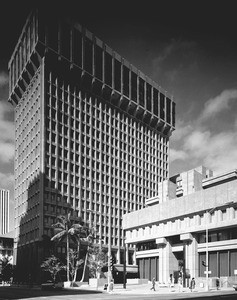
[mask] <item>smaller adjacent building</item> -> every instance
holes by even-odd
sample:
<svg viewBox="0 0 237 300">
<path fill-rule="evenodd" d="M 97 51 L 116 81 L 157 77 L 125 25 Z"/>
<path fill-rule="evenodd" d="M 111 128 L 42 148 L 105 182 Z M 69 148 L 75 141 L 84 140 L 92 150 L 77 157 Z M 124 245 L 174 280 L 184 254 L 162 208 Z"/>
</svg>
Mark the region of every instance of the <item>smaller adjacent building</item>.
<svg viewBox="0 0 237 300">
<path fill-rule="evenodd" d="M 209 277 L 217 277 L 224 278 L 227 283 L 229 277 L 234 277 L 237 269 L 237 170 L 230 171 L 213 177 L 213 171 L 201 166 L 200 167 L 178 174 L 159 184 L 158 196 L 146 200 L 146 208 L 123 215 L 123 227 L 126 237 L 126 244 L 136 247 L 134 264 L 137 268 L 140 278 L 146 278 L 150 280 L 154 277 L 161 283 L 166 283 L 172 273 L 176 281 L 176 277 L 181 271 L 187 278 L 192 277 L 205 281 L 206 261 L 208 254 L 208 268 L 210 272 Z M 206 237 L 208 235 L 208 243 Z"/>
<path fill-rule="evenodd" d="M 4 234 L 8 232 L 9 232 L 9 190 L 0 189 L 0 235 Z"/>
<path fill-rule="evenodd" d="M 6 257 L 9 262 L 9 264 L 13 265 L 13 254 L 14 236 L 14 231 L 11 231 L 6 234 L 2 235 L 0 235 L 0 282 L 3 272 L 3 261 Z"/>
</svg>

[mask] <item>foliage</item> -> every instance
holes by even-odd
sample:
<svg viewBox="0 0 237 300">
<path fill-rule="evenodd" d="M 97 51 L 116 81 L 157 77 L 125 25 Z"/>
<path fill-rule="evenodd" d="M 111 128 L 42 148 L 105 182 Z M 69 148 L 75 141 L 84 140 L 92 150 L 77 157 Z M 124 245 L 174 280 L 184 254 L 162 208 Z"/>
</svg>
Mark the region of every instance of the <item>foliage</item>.
<svg viewBox="0 0 237 300">
<path fill-rule="evenodd" d="M 108 259 L 106 250 L 102 248 L 98 245 L 96 244 L 92 244 L 89 250 L 88 264 L 90 277 L 95 278 L 99 278 L 101 273 L 102 268 L 108 264 Z"/>
<path fill-rule="evenodd" d="M 58 258 L 53 255 L 51 255 L 51 256 L 45 259 L 41 265 L 41 267 L 44 271 L 48 271 L 49 272 L 52 279 L 55 284 L 57 274 L 62 270 L 65 270 L 66 267 L 64 266 Z"/>
<path fill-rule="evenodd" d="M 80 267 L 82 267 L 84 260 L 79 258 L 79 254 L 77 250 L 69 249 L 69 270 L 71 278 L 73 278 L 73 281 L 75 281 L 74 278 L 76 278 L 77 272 Z"/>
<path fill-rule="evenodd" d="M 74 282 L 76 281 L 77 273 L 79 267 L 84 263 L 83 273 L 81 281 L 85 280 L 84 279 L 87 262 L 88 255 L 86 252 L 86 256 L 84 260 L 80 259 L 81 247 L 81 242 L 87 246 L 87 252 L 88 250 L 88 244 L 91 244 L 93 234 L 91 229 L 86 225 L 84 223 L 80 218 L 72 218 L 70 214 L 66 216 L 61 216 L 63 215 L 58 216 L 58 223 L 51 225 L 55 230 L 55 235 L 51 239 L 51 241 L 56 241 L 61 242 L 66 238 L 67 251 L 66 249 L 67 257 L 67 280 L 70 281 L 70 278 Z M 70 248 L 70 239 L 76 246 L 76 251 L 71 249 Z"/>
<path fill-rule="evenodd" d="M 80 237 L 79 237 L 83 227 L 83 222 L 78 218 L 76 219 L 71 217 L 70 213 L 65 216 L 61 215 L 57 217 L 58 221 L 54 224 L 52 226 L 55 230 L 55 234 L 51 239 L 51 241 L 55 241 L 62 242 L 66 237 L 66 245 L 67 251 L 66 249 L 67 259 L 67 269 L 66 267 L 67 273 L 67 280 L 70 281 L 70 275 L 69 277 L 70 272 L 70 268 L 69 247 L 70 239 L 75 243 L 78 245 L 80 242 Z"/>
<path fill-rule="evenodd" d="M 86 238 L 84 239 L 86 242 L 87 247 L 86 252 L 85 260 L 84 265 L 83 274 L 81 279 L 80 282 L 83 282 L 84 280 L 85 273 L 87 264 L 88 264 L 88 260 L 89 254 L 90 249 L 93 244 L 93 242 L 96 238 L 96 232 L 94 227 L 87 227 Z"/>
<path fill-rule="evenodd" d="M 2 267 L 1 266 L 2 271 L 1 269 L 2 280 L 6 282 L 10 281 L 10 280 L 13 275 L 13 265 L 11 264 L 12 258 L 13 257 L 5 256 L 0 259 Z"/>
</svg>

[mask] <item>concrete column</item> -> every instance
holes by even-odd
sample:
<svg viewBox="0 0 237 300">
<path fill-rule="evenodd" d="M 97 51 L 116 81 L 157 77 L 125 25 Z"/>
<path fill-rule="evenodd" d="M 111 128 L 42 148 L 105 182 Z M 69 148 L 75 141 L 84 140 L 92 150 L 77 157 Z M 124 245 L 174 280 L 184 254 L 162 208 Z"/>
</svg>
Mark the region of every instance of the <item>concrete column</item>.
<svg viewBox="0 0 237 300">
<path fill-rule="evenodd" d="M 197 243 L 198 245 L 196 238 L 190 233 L 186 233 L 188 234 L 182 234 L 180 237 L 181 240 L 184 241 L 185 245 L 185 253 L 186 269 L 189 269 L 191 278 L 192 277 L 198 277 L 198 260 Z"/>
<path fill-rule="evenodd" d="M 230 213 L 230 215 L 229 219 L 234 219 L 235 217 L 235 211 L 234 207 L 230 207 L 229 209 Z"/>
<path fill-rule="evenodd" d="M 174 272 L 172 271 L 177 269 L 177 261 L 173 253 L 172 254 L 172 249 L 171 245 L 167 239 L 165 238 L 158 238 L 160 239 L 156 239 L 156 244 L 158 245 L 159 253 L 159 282 L 163 283 L 167 283 L 169 278 L 169 275 Z"/>
<path fill-rule="evenodd" d="M 126 262 L 128 266 L 129 263 L 129 247 L 127 247 L 126 250 Z"/>
<path fill-rule="evenodd" d="M 136 245 L 134 245 L 133 248 L 134 248 L 133 257 L 133 265 L 136 265 Z"/>
</svg>

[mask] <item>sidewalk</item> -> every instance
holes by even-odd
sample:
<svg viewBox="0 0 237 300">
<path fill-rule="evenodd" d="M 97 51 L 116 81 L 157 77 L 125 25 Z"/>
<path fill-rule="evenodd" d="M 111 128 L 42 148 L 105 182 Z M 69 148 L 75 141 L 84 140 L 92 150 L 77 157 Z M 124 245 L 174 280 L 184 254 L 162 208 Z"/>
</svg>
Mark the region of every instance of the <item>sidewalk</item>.
<svg viewBox="0 0 237 300">
<path fill-rule="evenodd" d="M 110 293 L 119 294 L 153 294 L 155 293 L 162 294 L 191 293 L 202 293 L 206 292 L 204 288 L 195 288 L 193 292 L 191 292 L 189 288 L 182 288 L 179 292 L 179 288 L 178 285 L 173 286 L 175 287 L 170 288 L 166 286 L 159 287 L 158 283 L 156 286 L 156 290 L 154 291 L 149 288 L 151 288 L 151 284 L 131 285 L 126 284 L 126 289 L 123 288 L 123 285 L 119 285 L 115 284 L 115 285 L 112 292 Z M 215 288 L 210 288 L 209 292 L 233 291 L 234 291 L 233 287 L 229 287 L 227 288 L 222 288 L 218 290 L 214 289 Z M 98 290 L 107 293 L 107 291 L 103 291 L 103 287 L 99 287 Z"/>
</svg>

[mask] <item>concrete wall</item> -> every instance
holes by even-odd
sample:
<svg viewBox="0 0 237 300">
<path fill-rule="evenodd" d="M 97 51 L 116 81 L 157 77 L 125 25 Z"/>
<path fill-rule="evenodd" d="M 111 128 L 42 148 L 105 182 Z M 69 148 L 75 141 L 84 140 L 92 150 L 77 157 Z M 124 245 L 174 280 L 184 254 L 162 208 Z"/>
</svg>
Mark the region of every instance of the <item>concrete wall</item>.
<svg viewBox="0 0 237 300">
<path fill-rule="evenodd" d="M 237 203 L 237 181 L 235 180 L 212 187 L 208 189 L 199 191 L 195 193 L 178 198 L 173 199 L 167 202 L 164 202 L 159 204 L 126 214 L 123 217 L 123 229 L 127 230 L 132 228 L 143 227 L 152 224 L 157 224 L 157 225 L 170 219 L 177 219 L 182 218 L 191 214 L 193 215 L 197 214 L 198 215 L 205 211 L 217 206 L 220 206 L 228 202 L 232 201 Z"/>
</svg>

